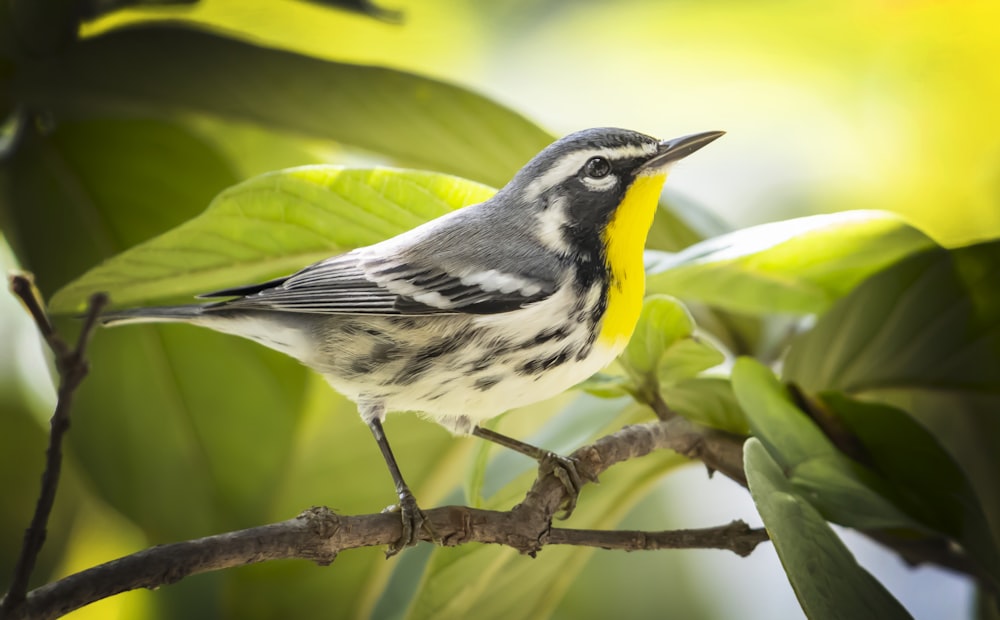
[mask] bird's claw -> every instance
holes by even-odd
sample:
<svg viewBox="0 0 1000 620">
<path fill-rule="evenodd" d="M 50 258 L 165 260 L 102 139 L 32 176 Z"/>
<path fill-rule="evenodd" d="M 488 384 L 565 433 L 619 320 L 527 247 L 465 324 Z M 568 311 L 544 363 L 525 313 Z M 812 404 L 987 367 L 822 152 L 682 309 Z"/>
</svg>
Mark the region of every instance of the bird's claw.
<svg viewBox="0 0 1000 620">
<path fill-rule="evenodd" d="M 567 495 L 563 508 L 563 513 L 556 517 L 562 520 L 568 519 L 575 509 L 578 497 L 583 485 L 582 479 L 576 468 L 576 462 L 573 458 L 564 456 L 548 451 L 540 461 L 540 469 L 543 474 L 551 474 L 560 481 L 566 491 Z"/>
<path fill-rule="evenodd" d="M 428 525 L 425 517 L 412 494 L 400 494 L 399 503 L 388 507 L 382 511 L 383 513 L 394 512 L 400 513 L 402 529 L 401 537 L 389 546 L 385 553 L 387 559 L 397 554 L 404 548 L 415 545 L 419 538 L 420 531 Z"/>
</svg>

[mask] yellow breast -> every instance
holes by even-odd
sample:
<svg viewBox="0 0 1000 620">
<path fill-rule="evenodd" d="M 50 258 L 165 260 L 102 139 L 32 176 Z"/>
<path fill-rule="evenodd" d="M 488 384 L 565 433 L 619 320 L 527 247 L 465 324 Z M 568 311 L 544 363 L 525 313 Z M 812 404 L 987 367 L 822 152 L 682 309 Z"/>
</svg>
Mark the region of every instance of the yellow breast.
<svg viewBox="0 0 1000 620">
<path fill-rule="evenodd" d="M 641 311 L 645 285 L 643 250 L 667 174 L 640 175 L 633 182 L 604 232 L 604 239 L 607 250 L 607 261 L 611 275 L 608 294 L 608 304 L 599 337 L 601 343 L 617 350 L 624 348 L 632 334 Z"/>
</svg>

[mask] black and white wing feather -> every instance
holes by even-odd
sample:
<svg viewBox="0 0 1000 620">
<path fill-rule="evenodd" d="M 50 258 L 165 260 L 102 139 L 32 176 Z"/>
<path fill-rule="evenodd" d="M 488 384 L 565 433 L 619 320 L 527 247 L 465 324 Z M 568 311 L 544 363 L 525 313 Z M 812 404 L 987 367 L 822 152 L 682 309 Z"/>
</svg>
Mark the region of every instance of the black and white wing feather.
<svg viewBox="0 0 1000 620">
<path fill-rule="evenodd" d="M 448 267 L 429 259 L 418 262 L 406 261 L 397 255 L 390 257 L 369 254 L 362 249 L 331 258 L 307 267 L 293 275 L 260 284 L 215 291 L 200 297 L 240 296 L 236 299 L 221 302 L 205 309 L 252 309 L 327 314 L 421 315 L 440 313 L 462 313 L 489 314 L 510 311 L 541 300 L 554 293 L 557 282 L 540 274 L 515 273 L 491 268 L 475 268 L 470 265 Z"/>
</svg>

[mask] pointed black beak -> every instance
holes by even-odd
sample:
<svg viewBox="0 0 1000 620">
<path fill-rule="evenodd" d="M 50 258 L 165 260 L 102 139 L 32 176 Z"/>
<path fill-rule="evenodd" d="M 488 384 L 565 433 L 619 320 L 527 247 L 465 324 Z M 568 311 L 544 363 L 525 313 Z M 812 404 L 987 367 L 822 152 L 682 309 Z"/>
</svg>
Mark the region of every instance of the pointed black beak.
<svg viewBox="0 0 1000 620">
<path fill-rule="evenodd" d="M 658 152 L 647 161 L 641 165 L 639 171 L 660 168 L 684 158 L 724 135 L 725 131 L 707 131 L 660 142 Z"/>
</svg>

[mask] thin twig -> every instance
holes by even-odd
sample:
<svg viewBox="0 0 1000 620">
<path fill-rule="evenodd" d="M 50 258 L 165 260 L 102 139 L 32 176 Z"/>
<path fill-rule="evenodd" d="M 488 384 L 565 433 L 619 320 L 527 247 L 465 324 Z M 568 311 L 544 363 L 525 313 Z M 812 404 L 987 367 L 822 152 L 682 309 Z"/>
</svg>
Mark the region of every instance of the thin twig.
<svg viewBox="0 0 1000 620">
<path fill-rule="evenodd" d="M 548 543 L 581 546 L 589 546 L 609 549 L 631 551 L 673 549 L 717 549 L 731 551 L 745 558 L 761 543 L 769 539 L 765 529 L 750 528 L 744 521 L 734 521 L 727 525 L 711 528 L 659 531 L 655 532 L 637 531 L 626 531 L 586 530 L 553 528 L 549 534 Z"/>
<path fill-rule="evenodd" d="M 10 278 L 10 290 L 20 298 L 35 321 L 40 332 L 53 352 L 58 373 L 60 377 L 56 406 L 51 419 L 51 430 L 39 495 L 31 522 L 25 533 L 22 546 L 8 591 L 0 603 L 0 619 L 12 613 L 25 601 L 29 581 L 47 534 L 47 523 L 54 503 L 59 480 L 62 460 L 62 440 L 71 423 L 69 415 L 74 393 L 87 374 L 86 347 L 99 315 L 108 300 L 105 294 L 96 294 L 90 300 L 87 315 L 75 348 L 71 351 L 48 319 L 43 303 L 28 274 L 12 274 Z"/>
</svg>

